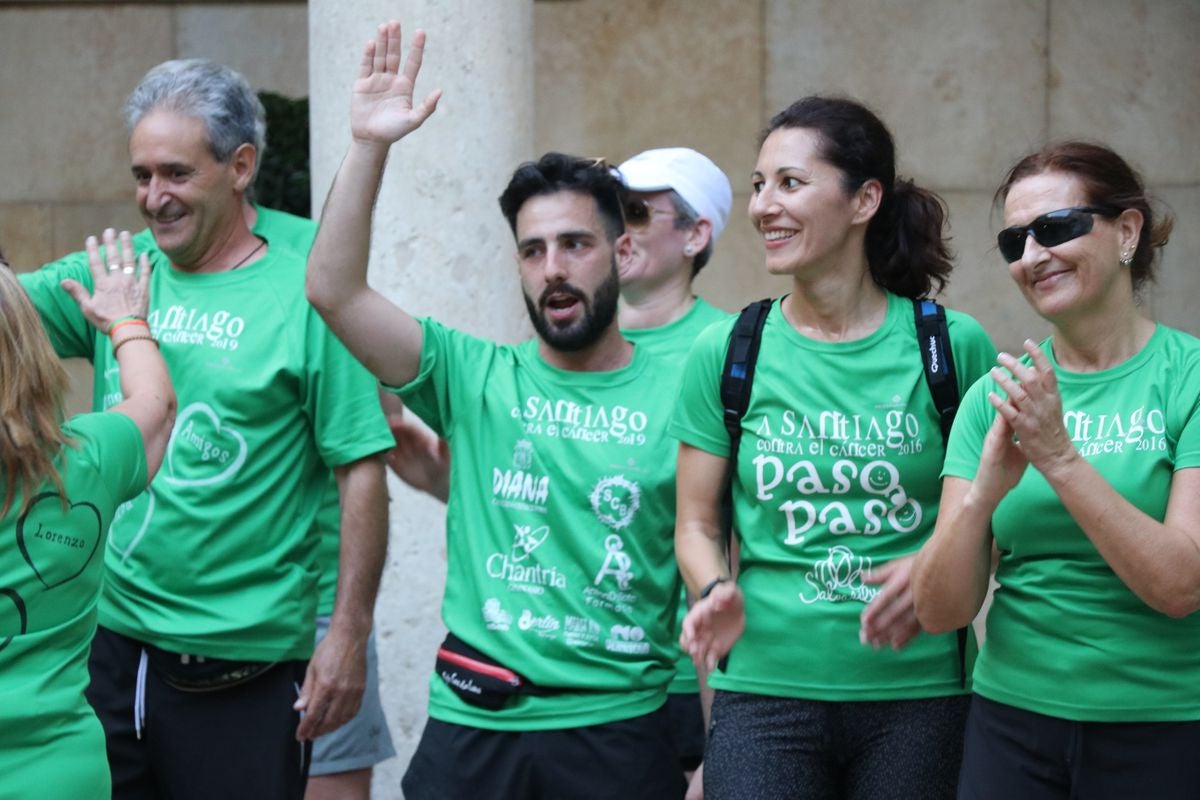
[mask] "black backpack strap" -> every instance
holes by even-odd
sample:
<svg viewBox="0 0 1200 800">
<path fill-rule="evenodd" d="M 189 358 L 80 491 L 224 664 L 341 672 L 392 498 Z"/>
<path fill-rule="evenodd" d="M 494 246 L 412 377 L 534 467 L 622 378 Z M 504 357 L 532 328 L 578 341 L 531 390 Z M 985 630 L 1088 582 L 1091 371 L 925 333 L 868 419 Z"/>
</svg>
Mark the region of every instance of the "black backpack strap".
<svg viewBox="0 0 1200 800">
<path fill-rule="evenodd" d="M 723 526 L 726 534 L 725 549 L 727 559 L 732 557 L 732 487 L 741 435 L 741 422 L 749 406 L 756 364 L 765 322 L 774 301 L 768 298 L 748 304 L 740 313 L 731 331 L 720 383 L 720 397 L 723 410 L 723 419 L 730 441 L 730 449 L 721 502 Z M 718 668 L 723 671 L 727 668 L 728 655 L 718 663 Z"/>
<path fill-rule="evenodd" d="M 720 393 L 724 416 L 724 423 L 730 439 L 730 464 L 735 464 L 741 433 L 741 421 L 748 409 L 756 362 L 761 342 L 762 332 L 766 318 L 774 301 L 768 298 L 747 305 L 741 312 L 731 332 L 721 378 Z"/>
<path fill-rule="evenodd" d="M 944 307 L 932 300 L 919 298 L 913 300 L 917 335 L 926 377 L 939 417 L 941 431 L 944 441 L 948 439 L 950 428 L 959 404 L 959 394 Z"/>
<path fill-rule="evenodd" d="M 960 399 L 944 308 L 933 300 L 918 298 L 913 300 L 915 314 L 917 337 L 924 367 L 924 374 L 937 410 L 943 442 L 947 442 Z M 959 661 L 960 685 L 966 688 L 966 656 L 969 630 L 965 627 L 956 630 Z"/>
</svg>

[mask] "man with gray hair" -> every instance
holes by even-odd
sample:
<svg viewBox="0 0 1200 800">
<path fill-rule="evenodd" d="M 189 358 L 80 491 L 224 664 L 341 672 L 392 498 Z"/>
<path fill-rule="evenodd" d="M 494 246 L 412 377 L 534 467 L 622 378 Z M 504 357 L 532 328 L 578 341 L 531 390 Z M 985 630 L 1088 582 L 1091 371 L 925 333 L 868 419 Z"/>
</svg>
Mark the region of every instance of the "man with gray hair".
<svg viewBox="0 0 1200 800">
<path fill-rule="evenodd" d="M 169 61 L 148 72 L 125 107 L 138 206 L 153 237 L 149 325 L 169 366 L 181 404 L 163 469 L 143 494 L 117 511 L 103 555 L 108 570 L 91 657 L 88 697 L 104 724 L 115 797 L 296 797 L 303 796 L 310 740 L 346 722 L 358 708 L 364 678 L 365 650 L 386 543 L 386 498 L 381 453 L 392 444 L 370 376 L 346 351 L 304 300 L 305 256 L 280 217 L 249 207 L 246 201 L 262 150 L 265 127 L 261 105 L 240 75 L 209 61 Z M 94 403 L 99 410 L 121 401 L 117 371 L 107 336 L 91 331 L 60 285 L 67 278 L 91 286 L 85 263 L 75 254 L 22 277 L 60 356 L 88 357 L 95 366 Z M 343 507 L 337 598 L 328 634 L 313 652 L 317 570 L 314 520 L 332 468 Z"/>
</svg>

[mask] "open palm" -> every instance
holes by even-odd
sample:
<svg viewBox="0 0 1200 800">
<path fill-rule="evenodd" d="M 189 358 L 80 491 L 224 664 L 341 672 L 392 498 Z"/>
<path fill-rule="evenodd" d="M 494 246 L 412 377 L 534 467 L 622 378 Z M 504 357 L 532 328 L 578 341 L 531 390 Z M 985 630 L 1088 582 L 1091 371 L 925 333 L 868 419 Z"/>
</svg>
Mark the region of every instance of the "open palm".
<svg viewBox="0 0 1200 800">
<path fill-rule="evenodd" d="M 441 95 L 441 90 L 432 91 L 418 106 L 413 103 L 415 83 L 421 67 L 426 34 L 419 29 L 414 36 L 407 59 L 401 72 L 401 25 L 394 20 L 380 26 L 376 38 L 365 47 L 358 78 L 354 83 L 351 107 L 351 131 L 353 138 L 361 142 L 392 144 L 420 126 L 435 110 Z"/>
</svg>

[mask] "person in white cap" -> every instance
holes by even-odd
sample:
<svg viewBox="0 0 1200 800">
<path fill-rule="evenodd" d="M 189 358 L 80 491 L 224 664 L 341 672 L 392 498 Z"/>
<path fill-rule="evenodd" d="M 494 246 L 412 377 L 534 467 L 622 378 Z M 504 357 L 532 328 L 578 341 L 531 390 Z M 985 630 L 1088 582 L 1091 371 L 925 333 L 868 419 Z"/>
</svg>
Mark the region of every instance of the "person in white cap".
<svg viewBox="0 0 1200 800">
<path fill-rule="evenodd" d="M 690 148 L 674 147 L 647 150 L 632 157 L 618 167 L 629 194 L 625 207 L 626 229 L 632 241 L 631 255 L 620 265 L 621 296 L 618 320 L 625 338 L 661 357 L 661 362 L 673 368 L 663 379 L 678 384 L 688 352 L 699 333 L 712 323 L 729 318 L 729 314 L 695 295 L 692 281 L 711 258 L 715 242 L 728 221 L 732 199 L 730 183 L 723 171 L 706 156 Z M 668 688 L 667 708 L 682 770 L 689 779 L 702 762 L 705 740 L 705 726 L 700 697 L 701 682 L 690 657 L 685 652 L 678 661 L 676 676 Z M 687 609 L 686 597 L 681 599 L 677 630 Z"/>
</svg>

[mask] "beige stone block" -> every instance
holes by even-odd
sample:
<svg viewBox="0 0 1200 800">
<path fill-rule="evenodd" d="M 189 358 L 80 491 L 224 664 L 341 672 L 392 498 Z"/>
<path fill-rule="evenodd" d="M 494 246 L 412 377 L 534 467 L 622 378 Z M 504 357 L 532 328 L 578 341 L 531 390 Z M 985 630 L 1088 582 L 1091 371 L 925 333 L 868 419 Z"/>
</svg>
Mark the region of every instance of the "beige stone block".
<svg viewBox="0 0 1200 800">
<path fill-rule="evenodd" d="M 966 190 L 991 188 L 1015 158 L 1040 141 L 1045 130 L 1045 0 L 817 0 L 801 3 L 784 0 L 767 0 L 766 5 L 766 101 L 768 117 L 805 94 L 847 94 L 873 107 L 896 137 L 900 171 L 936 188 Z"/>
<path fill-rule="evenodd" d="M 1150 183 L 1186 184 L 1200 182 L 1200 57 L 1200 4 L 1194 0 L 1159 0 L 1135 2 L 1116 0 L 1056 0 L 1050 3 L 1050 133 L 1054 138 L 1079 137 L 1103 140 L 1140 168 Z"/>
<path fill-rule="evenodd" d="M 240 72 L 255 90 L 267 90 L 293 98 L 308 96 L 308 10 L 306 4 L 244 3 L 245 4 L 183 6 L 174 14 L 178 54 L 181 58 L 204 57 L 228 66 Z"/>
<path fill-rule="evenodd" d="M 105 228 L 112 227 L 115 231 L 128 230 L 135 233 L 144 228 L 145 224 L 131 198 L 123 202 L 58 205 L 53 207 L 53 248 L 52 259 L 83 249 L 86 238 L 90 235 L 100 236 Z"/>
<path fill-rule="evenodd" d="M 1200 296 L 1200 229 L 1195 222 L 1200 219 L 1200 184 L 1187 187 L 1170 188 L 1158 190 L 1157 194 L 1163 205 L 1175 218 L 1175 226 L 1158 267 L 1157 280 L 1145 291 L 1147 310 L 1157 321 L 1200 337 L 1200 304 L 1196 301 Z"/>
<path fill-rule="evenodd" d="M 749 220 L 746 211 L 749 195 L 735 194 L 729 223 L 715 247 L 713 257 L 700 273 L 696 283 L 696 292 L 713 304 L 730 311 L 737 311 L 749 303 L 765 297 L 777 297 L 790 291 L 791 283 L 788 278 L 769 274 L 765 267 L 765 252 L 761 238 Z"/>
<path fill-rule="evenodd" d="M 0 13 L 0 96 L 5 110 L 0 115 L 0 176 L 0 202 L 89 201 L 122 199 L 130 188 L 127 138 L 120 112 L 121 104 L 148 68 L 172 56 L 171 11 L 165 6 L 107 5 L 4 8 Z"/>
<path fill-rule="evenodd" d="M 51 223 L 51 208 L 46 205 L 0 204 L 0 248 L 7 262 L 18 272 L 34 269 L 52 258 L 54 254 Z"/>
<path fill-rule="evenodd" d="M 1002 226 L 1001 211 L 992 209 L 990 192 L 949 192 L 942 194 L 950 209 L 949 230 L 956 265 L 949 284 L 941 299 L 943 304 L 970 314 L 984 326 L 998 349 L 1022 353 L 1021 344 L 1026 337 L 1039 341 L 1049 335 L 1050 326 L 1031 309 L 1010 277 L 1008 267 L 997 250 L 995 235 Z"/>
<path fill-rule="evenodd" d="M 72 358 L 63 361 L 70 381 L 68 391 L 64 401 L 65 412 L 68 417 L 80 413 L 88 412 L 92 410 L 94 372 L 91 363 L 84 359 Z"/>
<path fill-rule="evenodd" d="M 648 148 L 685 145 L 705 153 L 727 172 L 736 190 L 746 188 L 753 165 L 756 134 L 764 122 L 761 96 L 762 32 L 761 4 L 727 0 L 697 3 L 686 0 L 579 0 L 575 2 L 543 2 L 534 4 L 535 85 L 536 103 L 535 141 L 538 151 L 554 150 L 606 157 L 617 162 Z"/>
</svg>

